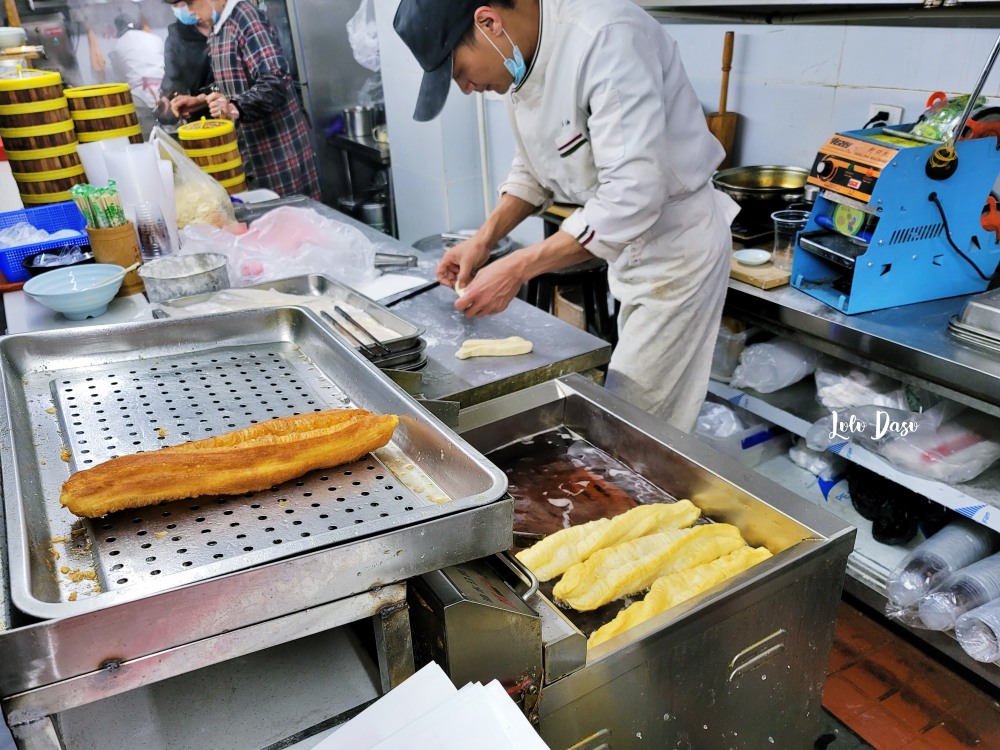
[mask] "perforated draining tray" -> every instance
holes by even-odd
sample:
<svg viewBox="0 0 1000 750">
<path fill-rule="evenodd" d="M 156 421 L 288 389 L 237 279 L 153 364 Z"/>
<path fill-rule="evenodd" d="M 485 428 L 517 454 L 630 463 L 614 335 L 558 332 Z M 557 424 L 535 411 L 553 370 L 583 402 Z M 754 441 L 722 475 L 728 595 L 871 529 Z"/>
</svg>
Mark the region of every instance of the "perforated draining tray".
<svg viewBox="0 0 1000 750">
<path fill-rule="evenodd" d="M 337 340 L 313 314 L 295 307 L 101 328 L 12 336 L 1 342 L 7 425 L 2 455 L 8 527 L 23 532 L 11 535 L 12 596 L 21 609 L 40 616 L 75 613 L 313 549 L 379 534 L 460 510 L 484 506 L 503 497 L 507 480 L 478 453 L 438 424 L 364 360 Z M 312 473 L 272 489 L 241 496 L 205 497 L 112 514 L 97 520 L 77 519 L 58 504 L 60 486 L 70 473 L 121 455 L 207 437 L 279 416 L 347 406 L 400 415 L 401 422 L 389 446 L 355 463 Z"/>
</svg>

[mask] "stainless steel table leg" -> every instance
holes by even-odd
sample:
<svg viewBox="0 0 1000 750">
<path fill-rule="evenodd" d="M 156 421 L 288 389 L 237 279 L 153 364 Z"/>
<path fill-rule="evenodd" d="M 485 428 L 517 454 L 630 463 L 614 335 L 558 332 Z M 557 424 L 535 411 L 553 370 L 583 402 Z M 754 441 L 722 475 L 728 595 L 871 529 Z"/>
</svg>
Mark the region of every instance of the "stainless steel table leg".
<svg viewBox="0 0 1000 750">
<path fill-rule="evenodd" d="M 414 673 L 414 665 L 408 609 L 405 599 L 401 602 L 384 606 L 374 619 L 376 645 L 383 692 L 388 692 Z"/>
<path fill-rule="evenodd" d="M 63 750 L 63 745 L 57 733 L 51 716 L 47 716 L 35 721 L 10 727 L 13 738 L 19 750 Z"/>
</svg>

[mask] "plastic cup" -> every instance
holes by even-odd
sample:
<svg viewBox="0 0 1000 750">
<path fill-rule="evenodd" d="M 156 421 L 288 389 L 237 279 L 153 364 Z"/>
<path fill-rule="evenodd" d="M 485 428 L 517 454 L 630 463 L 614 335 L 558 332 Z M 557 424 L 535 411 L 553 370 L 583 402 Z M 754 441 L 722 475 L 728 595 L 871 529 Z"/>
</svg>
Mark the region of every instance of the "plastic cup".
<svg viewBox="0 0 1000 750">
<path fill-rule="evenodd" d="M 809 217 L 809 212 L 800 210 L 782 210 L 770 214 L 774 224 L 774 243 L 772 255 L 772 260 L 774 267 L 783 270 L 791 270 L 797 233 L 806 227 Z"/>
</svg>

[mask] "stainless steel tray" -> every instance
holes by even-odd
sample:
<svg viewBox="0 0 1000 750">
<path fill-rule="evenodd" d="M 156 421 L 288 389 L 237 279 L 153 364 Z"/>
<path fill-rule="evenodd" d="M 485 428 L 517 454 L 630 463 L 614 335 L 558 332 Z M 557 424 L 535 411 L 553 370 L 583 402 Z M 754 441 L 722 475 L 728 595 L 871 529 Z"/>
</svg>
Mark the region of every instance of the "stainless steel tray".
<svg viewBox="0 0 1000 750">
<path fill-rule="evenodd" d="M 392 352 L 404 351 L 415 346 L 425 329 L 408 321 L 382 305 L 332 278 L 319 274 L 310 274 L 243 287 L 248 289 L 271 290 L 285 294 L 325 298 L 337 303 L 345 303 L 366 313 L 383 326 L 401 334 L 397 337 L 381 341 Z M 202 302 L 210 301 L 216 292 L 168 300 L 157 304 L 157 308 L 165 317 L 170 317 L 174 311 Z M 360 340 L 366 345 L 372 342 L 361 333 Z M 335 314 L 331 308 L 330 315 Z"/>
<path fill-rule="evenodd" d="M 996 338 L 1000 338 L 1000 289 L 996 289 L 972 297 L 966 304 L 958 322 L 967 327 L 992 334 Z"/>
<path fill-rule="evenodd" d="M 1 454 L 8 533 L 12 600 L 19 609 L 42 618 L 76 614 L 319 548 L 382 535 L 465 510 L 479 511 L 504 498 L 506 479 L 486 458 L 431 417 L 367 361 L 342 342 L 312 312 L 297 307 L 250 310 L 217 315 L 10 336 L 0 341 L 4 399 Z M 270 490 L 237 497 L 207 497 L 117 513 L 91 522 L 76 518 L 58 503 L 60 487 L 70 473 L 118 455 L 201 438 L 282 415 L 353 405 L 401 417 L 391 444 L 363 460 L 331 470 L 315 472 Z M 433 569 L 450 556 L 448 545 L 429 543 L 421 560 Z M 498 550 L 473 544 L 475 557 Z M 501 514 L 487 513 L 489 524 L 503 523 Z M 392 561 L 386 561 L 385 581 L 392 580 Z M 482 536 L 496 536 L 492 526 Z"/>
</svg>

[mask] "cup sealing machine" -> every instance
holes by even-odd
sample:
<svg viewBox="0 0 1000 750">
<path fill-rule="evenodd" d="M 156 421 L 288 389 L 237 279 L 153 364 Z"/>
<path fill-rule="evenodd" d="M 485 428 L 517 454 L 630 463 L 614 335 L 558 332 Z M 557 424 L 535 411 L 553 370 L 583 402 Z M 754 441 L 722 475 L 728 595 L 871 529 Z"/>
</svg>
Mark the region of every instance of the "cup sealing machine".
<svg viewBox="0 0 1000 750">
<path fill-rule="evenodd" d="M 834 134 L 819 151 L 807 181 L 823 190 L 813 206 L 808 224 L 798 236 L 790 278 L 792 285 L 845 313 L 852 314 L 978 292 L 995 285 L 1000 257 L 1000 219 L 995 198 L 990 193 L 1000 169 L 1000 109 L 991 106 L 974 112 L 981 90 L 1000 51 L 999 36 L 962 113 L 945 144 L 911 134 L 912 124 L 899 129 L 860 130 Z"/>
<path fill-rule="evenodd" d="M 939 146 L 909 139 L 902 131 L 858 131 L 834 134 L 819 151 L 807 182 L 822 188 L 807 225 L 799 234 L 791 272 L 791 285 L 847 314 L 852 314 L 984 291 L 1000 263 L 1000 238 L 996 204 L 989 192 L 1000 170 L 1000 153 L 996 137 L 978 137 L 957 142 L 948 175 L 933 166 Z M 995 136 L 995 130 L 979 131 Z"/>
</svg>

